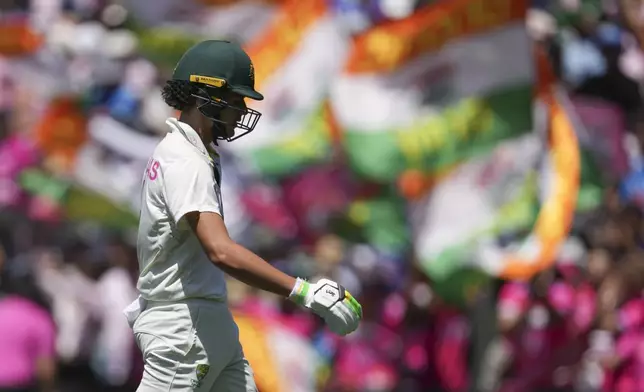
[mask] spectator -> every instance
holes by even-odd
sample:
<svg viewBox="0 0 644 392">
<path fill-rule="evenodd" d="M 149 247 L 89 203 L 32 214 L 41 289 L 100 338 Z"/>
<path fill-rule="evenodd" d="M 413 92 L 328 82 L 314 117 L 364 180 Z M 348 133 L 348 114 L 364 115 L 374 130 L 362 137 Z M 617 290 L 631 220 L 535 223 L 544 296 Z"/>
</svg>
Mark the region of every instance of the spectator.
<svg viewBox="0 0 644 392">
<path fill-rule="evenodd" d="M 33 391 L 54 391 L 56 376 L 56 353 L 55 349 L 56 329 L 43 294 L 37 287 L 30 273 L 21 271 L 12 274 L 6 265 L 3 269 L 4 255 L 0 247 L 0 271 L 2 280 L 0 286 L 0 391 L 28 392 Z"/>
<path fill-rule="evenodd" d="M 96 339 L 96 346 L 93 351 L 93 369 L 100 379 L 107 385 L 121 387 L 136 378 L 135 371 L 140 369 L 139 363 L 135 363 L 136 359 L 140 361 L 131 330 L 126 320 L 122 315 L 122 310 L 137 297 L 133 277 L 133 270 L 136 265 L 135 251 L 122 240 L 116 239 L 107 246 L 106 252 L 108 267 L 102 274 L 96 283 L 96 289 L 98 293 L 109 293 L 109 295 L 100 295 L 101 300 L 94 311 L 95 317 L 100 327 Z"/>
</svg>

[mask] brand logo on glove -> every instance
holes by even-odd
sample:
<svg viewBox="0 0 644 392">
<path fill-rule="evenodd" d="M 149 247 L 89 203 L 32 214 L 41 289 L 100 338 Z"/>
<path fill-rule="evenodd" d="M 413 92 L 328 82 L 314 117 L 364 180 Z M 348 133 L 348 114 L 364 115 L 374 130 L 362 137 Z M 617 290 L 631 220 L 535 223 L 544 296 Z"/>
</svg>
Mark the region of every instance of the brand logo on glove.
<svg viewBox="0 0 644 392">
<path fill-rule="evenodd" d="M 322 302 L 326 303 L 330 308 L 334 303 L 341 302 L 345 297 L 345 290 L 342 286 L 334 284 L 330 284 L 326 283 L 328 284 L 324 284 L 316 290 L 315 294 L 319 294 L 327 298 Z"/>
</svg>

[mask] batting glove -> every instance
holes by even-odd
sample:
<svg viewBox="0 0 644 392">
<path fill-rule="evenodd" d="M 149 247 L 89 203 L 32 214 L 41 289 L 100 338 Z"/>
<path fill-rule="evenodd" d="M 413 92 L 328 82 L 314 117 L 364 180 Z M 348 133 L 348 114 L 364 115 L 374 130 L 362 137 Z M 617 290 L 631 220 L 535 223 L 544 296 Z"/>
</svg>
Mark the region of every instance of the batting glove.
<svg viewBox="0 0 644 392">
<path fill-rule="evenodd" d="M 313 284 L 298 278 L 289 298 L 299 304 L 310 309 L 324 320 L 331 331 L 339 335 L 344 336 L 356 330 L 362 317 L 362 307 L 358 302 L 344 287 L 333 281 L 326 279 L 322 279 Z"/>
</svg>

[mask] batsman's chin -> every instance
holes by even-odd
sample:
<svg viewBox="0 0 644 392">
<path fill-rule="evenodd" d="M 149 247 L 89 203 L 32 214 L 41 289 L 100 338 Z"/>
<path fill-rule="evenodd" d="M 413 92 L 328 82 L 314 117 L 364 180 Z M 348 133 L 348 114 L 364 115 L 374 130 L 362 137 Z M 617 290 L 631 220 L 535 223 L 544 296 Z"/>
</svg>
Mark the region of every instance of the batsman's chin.
<svg viewBox="0 0 644 392">
<path fill-rule="evenodd" d="M 227 138 L 231 138 L 235 136 L 236 132 L 236 126 L 234 125 L 226 125 L 225 129 L 225 133 Z"/>
</svg>

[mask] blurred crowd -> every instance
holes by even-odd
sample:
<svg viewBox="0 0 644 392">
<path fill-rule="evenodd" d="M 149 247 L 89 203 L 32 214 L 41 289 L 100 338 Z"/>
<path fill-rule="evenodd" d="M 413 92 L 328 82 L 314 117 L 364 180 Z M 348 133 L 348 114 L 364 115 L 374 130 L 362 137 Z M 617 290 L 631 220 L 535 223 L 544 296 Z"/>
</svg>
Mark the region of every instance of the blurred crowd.
<svg viewBox="0 0 644 392">
<path fill-rule="evenodd" d="M 620 120 L 613 133 L 624 163 L 601 168 L 603 186 L 600 205 L 579 212 L 553 268 L 543 271 L 528 282 L 501 281 L 467 270 L 451 290 L 440 287 L 417 264 L 411 251 L 383 252 L 331 219 L 308 212 L 309 228 L 279 241 L 273 233 L 296 230 L 278 207 L 255 206 L 269 226 L 243 224 L 244 216 L 233 216 L 231 232 L 262 256 L 290 274 L 313 279 L 324 275 L 343 283 L 364 305 L 364 324 L 355 334 L 341 340 L 327 332 L 318 320 L 287 302 L 229 280 L 229 300 L 234 311 L 267 325 L 279 322 L 280 327 L 305 341 L 317 360 L 313 374 L 315 389 L 301 387 L 293 391 L 527 391 L 644 392 L 644 109 L 640 92 L 644 76 L 644 4 L 637 1 L 535 0 L 526 20 L 535 42 L 547 49 L 558 78 L 573 103 L 579 103 L 578 120 L 590 127 L 606 112 Z M 199 2 L 76 0 L 0 1 L 1 47 L 7 58 L 0 57 L 0 391 L 134 391 L 143 365 L 122 310 L 136 295 L 137 263 L 130 216 L 93 193 L 136 208 L 139 155 L 145 157 L 165 130 L 165 118 L 174 114 L 160 100 L 160 84 L 172 71 L 172 63 L 142 43 L 140 23 L 151 25 L 167 22 L 193 34 L 216 28 L 218 33 L 242 41 L 263 23 L 262 17 L 249 24 L 249 15 L 263 15 L 280 0 L 250 3 L 219 19 L 216 10 L 226 1 L 212 1 L 213 10 L 194 24 Z M 388 20 L 406 17 L 430 1 L 332 1 L 349 32 Z M 23 38 L 19 49 L 5 37 L 9 27 L 27 20 L 48 35 Z M 307 173 L 319 187 L 332 176 L 346 176 L 337 166 Z M 38 51 L 9 64 L 9 57 L 40 40 Z M 258 187 L 252 198 L 273 200 L 269 189 Z M 192 41 L 178 38 L 170 47 L 179 53 Z M 290 184 L 304 200 L 307 181 Z M 268 356 L 282 357 L 289 348 L 276 346 Z M 91 193 L 70 187 L 72 177 Z M 264 373 L 249 354 L 259 378 Z M 226 207 L 239 203 L 224 196 Z M 296 211 L 304 202 L 289 204 Z"/>
</svg>

